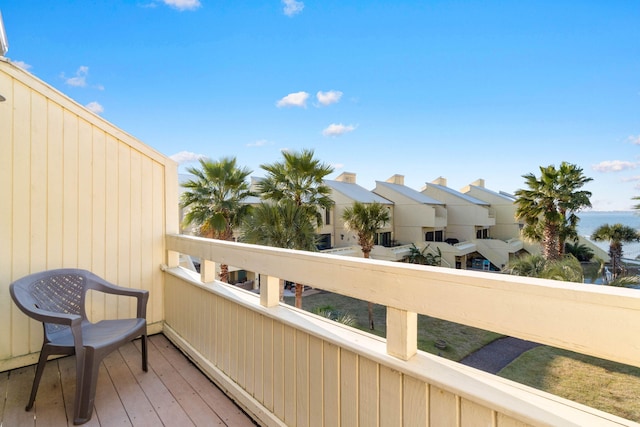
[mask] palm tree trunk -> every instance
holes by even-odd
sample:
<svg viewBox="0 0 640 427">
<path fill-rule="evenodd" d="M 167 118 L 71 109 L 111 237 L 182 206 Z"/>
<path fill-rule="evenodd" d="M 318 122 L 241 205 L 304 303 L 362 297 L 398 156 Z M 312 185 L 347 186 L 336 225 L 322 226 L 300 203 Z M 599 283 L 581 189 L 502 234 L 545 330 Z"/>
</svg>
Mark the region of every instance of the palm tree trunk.
<svg viewBox="0 0 640 427">
<path fill-rule="evenodd" d="M 368 317 L 370 330 L 374 330 L 375 328 L 373 314 L 373 304 L 372 302 L 368 302 Z M 366 246 L 362 245 L 364 259 L 368 259 L 370 254 L 371 249 L 370 249 Z"/>
<path fill-rule="evenodd" d="M 228 265 L 226 264 L 220 264 L 220 269 L 219 278 L 221 282 L 225 283 L 229 283 L 229 274 Z"/>
<path fill-rule="evenodd" d="M 296 282 L 295 287 L 295 307 L 301 309 L 302 307 L 302 301 L 303 285 Z"/>
</svg>

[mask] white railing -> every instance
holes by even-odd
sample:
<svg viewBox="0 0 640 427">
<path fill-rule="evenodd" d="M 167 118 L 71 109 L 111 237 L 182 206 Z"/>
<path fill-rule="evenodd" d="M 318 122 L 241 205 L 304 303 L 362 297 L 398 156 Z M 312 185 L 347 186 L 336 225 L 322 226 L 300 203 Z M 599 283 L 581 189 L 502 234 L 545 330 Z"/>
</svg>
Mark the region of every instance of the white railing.
<svg viewBox="0 0 640 427">
<path fill-rule="evenodd" d="M 636 424 L 416 350 L 417 313 L 432 316 L 640 367 L 640 337 L 623 326 L 640 322 L 640 298 L 637 291 L 515 277 L 288 250 L 182 236 L 166 236 L 170 264 L 166 270 L 165 333 L 263 425 L 459 425 L 538 425 L 559 426 L 632 425 Z M 387 306 L 387 340 L 381 339 L 278 303 L 280 278 Z M 261 291 L 259 296 L 213 281 L 213 261 L 242 267 L 260 275 Z M 177 266 L 177 253 L 186 253 L 203 259 L 201 277 Z"/>
</svg>

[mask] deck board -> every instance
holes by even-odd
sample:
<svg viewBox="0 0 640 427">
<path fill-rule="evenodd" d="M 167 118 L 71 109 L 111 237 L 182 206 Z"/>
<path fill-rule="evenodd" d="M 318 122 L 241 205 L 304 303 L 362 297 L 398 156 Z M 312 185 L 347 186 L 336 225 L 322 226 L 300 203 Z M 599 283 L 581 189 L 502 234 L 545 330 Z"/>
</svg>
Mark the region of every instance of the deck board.
<svg viewBox="0 0 640 427">
<path fill-rule="evenodd" d="M 93 416 L 85 426 L 174 426 L 252 426 L 257 425 L 162 335 L 155 335 L 149 338 L 149 372 L 142 372 L 139 340 L 128 344 L 108 356 L 101 364 Z M 73 399 L 75 391 L 75 358 L 72 356 L 49 361 L 45 369 L 33 410 L 26 412 L 25 408 L 35 372 L 35 365 L 0 373 L 0 425 L 45 427 L 50 426 L 73 426 Z"/>
</svg>

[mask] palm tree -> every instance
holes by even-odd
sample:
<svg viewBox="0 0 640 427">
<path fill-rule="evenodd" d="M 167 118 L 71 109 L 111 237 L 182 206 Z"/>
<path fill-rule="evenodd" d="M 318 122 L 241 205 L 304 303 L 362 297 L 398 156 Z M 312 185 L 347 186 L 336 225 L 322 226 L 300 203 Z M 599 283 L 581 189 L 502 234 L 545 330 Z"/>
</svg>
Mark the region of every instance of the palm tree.
<svg viewBox="0 0 640 427">
<path fill-rule="evenodd" d="M 251 215 L 246 217 L 242 225 L 242 230 L 240 239 L 244 242 L 282 248 L 316 251 L 317 238 L 316 228 L 310 220 L 311 214 L 304 211 L 310 208 L 297 206 L 291 201 L 284 201 L 278 204 L 267 203 L 263 202 L 253 208 Z"/>
<path fill-rule="evenodd" d="M 329 196 L 332 190 L 324 182 L 324 178 L 335 170 L 329 165 L 325 164 L 314 158 L 314 151 L 305 149 L 300 152 L 282 151 L 283 161 L 270 164 L 263 164 L 259 166 L 267 172 L 267 177 L 258 183 L 258 189 L 263 199 L 272 200 L 278 203 L 284 200 L 292 200 L 296 206 L 306 205 L 317 208 L 315 215 L 318 227 L 322 225 L 321 208 L 330 209 L 333 205 L 333 201 Z"/>
<path fill-rule="evenodd" d="M 263 164 L 259 166 L 267 172 L 267 176 L 258 183 L 258 189 L 262 198 L 278 205 L 285 204 L 287 209 L 300 209 L 299 216 L 307 216 L 309 222 L 319 227 L 322 225 L 321 209 L 330 209 L 334 202 L 330 199 L 331 188 L 324 183 L 324 178 L 332 172 L 334 168 L 315 159 L 313 150 L 303 150 L 299 152 L 282 151 L 283 161 L 270 164 Z M 317 237 L 305 242 L 298 241 L 298 246 L 292 247 L 296 249 L 307 250 L 316 249 Z M 303 284 L 296 283 L 296 293 L 295 306 L 301 309 Z M 254 223 L 249 225 L 263 229 L 270 224 L 261 225 Z"/>
<path fill-rule="evenodd" d="M 346 229 L 355 231 L 358 236 L 358 242 L 365 258 L 369 258 L 370 253 L 373 248 L 376 234 L 390 219 L 389 210 L 380 203 L 374 202 L 370 204 L 366 204 L 356 201 L 351 207 L 347 207 L 343 212 L 342 217 Z M 369 301 L 368 306 L 369 325 L 371 330 L 374 330 L 373 309 L 373 304 Z"/>
<path fill-rule="evenodd" d="M 251 170 L 238 166 L 235 158 L 225 158 L 215 161 L 200 159 L 200 167 L 190 167 L 186 170 L 195 177 L 181 185 L 187 190 L 181 195 L 181 207 L 188 209 L 183 220 L 184 226 L 192 224 L 198 227 L 200 236 L 222 240 L 232 240 L 234 227 L 238 226 L 249 211 L 250 206 L 245 203 L 246 198 L 252 195 L 247 178 L 251 174 Z M 228 283 L 228 268 L 227 264 L 220 264 L 220 280 Z"/>
<path fill-rule="evenodd" d="M 313 222 L 313 208 L 306 206 L 298 206 L 291 200 L 284 200 L 277 204 L 263 202 L 253 208 L 252 215 L 245 219 L 242 226 L 241 240 L 248 243 L 258 244 L 268 246 L 311 251 L 317 251 L 317 237 L 316 228 Z M 295 303 L 296 308 L 302 308 L 302 285 L 296 282 Z"/>
<path fill-rule="evenodd" d="M 522 232 L 525 238 L 542 243 L 543 255 L 546 260 L 556 260 L 560 258 L 564 250 L 564 243 L 568 238 L 577 236 L 576 227 L 579 219 L 574 213 L 585 207 L 590 207 L 590 192 L 578 189 L 593 179 L 584 176 L 581 169 L 575 165 L 563 162 L 558 169 L 553 165 L 545 167 L 540 167 L 541 174 L 540 179 L 531 173 L 522 176 L 530 189 L 520 189 L 515 192 L 517 209 L 516 216 L 526 222 Z"/>
<path fill-rule="evenodd" d="M 593 250 L 584 244 L 577 243 L 573 244 L 567 242 L 565 245 L 565 253 L 570 254 L 577 258 L 581 262 L 589 262 L 594 256 Z"/>
<path fill-rule="evenodd" d="M 521 276 L 542 278 L 555 280 L 575 282 L 580 283 L 584 282 L 584 275 L 582 267 L 579 261 L 572 255 L 566 255 L 559 259 L 555 260 L 547 260 L 541 255 L 533 254 L 531 255 L 523 256 L 516 259 L 507 266 L 504 271 L 509 274 Z"/>
<path fill-rule="evenodd" d="M 622 248 L 624 243 L 638 241 L 640 241 L 640 234 L 634 228 L 617 223 L 612 225 L 605 224 L 597 228 L 592 234 L 591 239 L 595 241 L 609 241 L 609 254 L 611 258 L 612 272 L 614 280 L 623 270 L 623 265 L 621 261 L 623 252 Z"/>
</svg>

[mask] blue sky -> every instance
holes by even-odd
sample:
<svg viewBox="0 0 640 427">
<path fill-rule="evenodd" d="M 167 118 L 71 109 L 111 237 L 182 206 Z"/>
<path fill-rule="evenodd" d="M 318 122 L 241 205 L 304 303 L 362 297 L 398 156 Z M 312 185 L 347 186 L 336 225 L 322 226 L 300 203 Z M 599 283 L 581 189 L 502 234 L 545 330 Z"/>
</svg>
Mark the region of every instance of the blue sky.
<svg viewBox="0 0 640 427">
<path fill-rule="evenodd" d="M 580 166 L 593 181 L 587 187 L 595 210 L 626 210 L 636 203 L 630 199 L 640 192 L 640 1 L 437 1 L 264 0 L 260 1 L 168 0 L 97 1 L 75 0 L 0 1 L 0 6 L 9 42 L 7 58 L 157 150 L 180 161 L 182 170 L 199 156 L 214 158 L 234 156 L 256 176 L 265 175 L 258 165 L 281 160 L 281 150 L 314 149 L 318 158 L 336 167 L 331 179 L 345 171 L 357 173 L 357 183 L 368 189 L 395 174 L 405 175 L 405 184 L 416 189 L 442 175 L 455 190 L 483 177 L 489 189 L 512 192 L 524 185 L 523 173 L 539 173 L 539 167 L 566 161 Z"/>
</svg>

